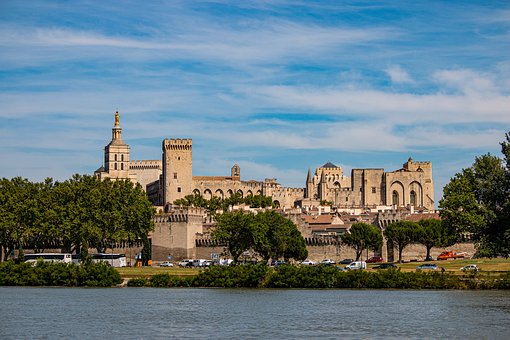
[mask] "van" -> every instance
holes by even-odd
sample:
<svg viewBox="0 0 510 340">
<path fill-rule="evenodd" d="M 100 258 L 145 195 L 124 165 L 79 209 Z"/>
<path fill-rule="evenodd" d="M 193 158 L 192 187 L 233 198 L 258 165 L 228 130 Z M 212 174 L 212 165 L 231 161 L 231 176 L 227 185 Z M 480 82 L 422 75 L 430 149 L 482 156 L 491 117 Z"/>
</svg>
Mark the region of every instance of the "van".
<svg viewBox="0 0 510 340">
<path fill-rule="evenodd" d="M 359 270 L 366 269 L 367 267 L 366 262 L 364 261 L 355 261 L 346 266 L 346 269 L 353 270 Z"/>
</svg>

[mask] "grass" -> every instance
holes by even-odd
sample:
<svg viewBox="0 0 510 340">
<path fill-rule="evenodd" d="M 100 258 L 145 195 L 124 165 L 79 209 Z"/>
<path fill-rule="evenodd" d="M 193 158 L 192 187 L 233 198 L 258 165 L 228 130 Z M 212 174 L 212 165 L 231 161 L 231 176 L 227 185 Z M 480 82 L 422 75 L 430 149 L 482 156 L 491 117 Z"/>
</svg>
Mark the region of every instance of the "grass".
<svg viewBox="0 0 510 340">
<path fill-rule="evenodd" d="M 410 262 L 399 264 L 395 264 L 403 271 L 415 271 L 416 267 L 424 263 L 433 263 L 440 267 L 444 267 L 446 271 L 456 273 L 454 274 L 459 274 L 464 273 L 459 269 L 462 267 L 469 264 L 476 264 L 482 272 L 503 272 L 510 271 L 510 259 L 498 258 L 492 259 L 488 259 L 484 258 L 482 259 L 466 259 L 446 260 L 438 261 L 416 262 Z"/>
<path fill-rule="evenodd" d="M 460 268 L 469 264 L 476 264 L 483 273 L 497 273 L 510 271 L 510 259 L 498 258 L 494 259 L 463 259 L 440 261 L 416 262 L 409 262 L 400 264 L 396 263 L 397 267 L 401 268 L 402 271 L 415 271 L 416 267 L 424 263 L 435 263 L 440 267 L 444 267 L 447 272 L 458 274 L 463 274 Z M 124 268 L 117 268 L 122 278 L 127 278 L 144 277 L 148 278 L 158 274 L 164 274 L 166 273 L 173 276 L 189 276 L 196 275 L 203 269 L 195 268 L 186 268 L 174 267 L 170 268 L 164 267 L 128 267 Z M 369 264 L 368 268 L 370 269 L 379 264 Z"/>
<path fill-rule="evenodd" d="M 167 274 L 175 276 L 188 276 L 195 275 L 199 273 L 200 269 L 196 268 L 186 268 L 174 267 L 170 268 L 166 267 L 127 267 L 123 268 L 117 268 L 122 278 L 144 277 L 148 278 L 158 274 Z"/>
</svg>

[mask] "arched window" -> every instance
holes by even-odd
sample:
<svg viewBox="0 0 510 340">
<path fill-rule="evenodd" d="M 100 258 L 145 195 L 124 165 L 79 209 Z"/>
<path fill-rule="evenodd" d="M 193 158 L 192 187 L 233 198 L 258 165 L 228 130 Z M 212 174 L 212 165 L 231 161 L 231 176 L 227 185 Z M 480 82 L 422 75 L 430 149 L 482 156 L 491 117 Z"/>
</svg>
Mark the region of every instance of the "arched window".
<svg viewBox="0 0 510 340">
<path fill-rule="evenodd" d="M 124 165 L 123 167 L 124 163 L 121 163 L 121 170 L 124 170 Z"/>
<path fill-rule="evenodd" d="M 415 191 L 411 191 L 410 194 L 410 205 L 412 206 L 416 206 L 416 195 Z"/>
<path fill-rule="evenodd" d="M 121 157 L 121 161 L 124 161 L 124 155 L 122 153 Z"/>
<path fill-rule="evenodd" d="M 117 163 L 114 163 L 114 170 L 117 170 Z"/>
<path fill-rule="evenodd" d="M 393 191 L 392 196 L 392 204 L 395 206 L 399 206 L 399 196 L 397 191 Z"/>
</svg>

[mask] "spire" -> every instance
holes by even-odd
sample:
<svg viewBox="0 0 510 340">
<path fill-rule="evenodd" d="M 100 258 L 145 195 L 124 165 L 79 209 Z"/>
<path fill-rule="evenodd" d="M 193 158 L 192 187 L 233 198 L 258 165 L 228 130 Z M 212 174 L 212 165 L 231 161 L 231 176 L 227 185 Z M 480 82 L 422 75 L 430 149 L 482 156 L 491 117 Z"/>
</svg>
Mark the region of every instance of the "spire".
<svg viewBox="0 0 510 340">
<path fill-rule="evenodd" d="M 306 181 L 307 183 L 311 183 L 312 181 L 312 176 L 310 168 L 309 167 Z"/>
<path fill-rule="evenodd" d="M 115 116 L 115 127 L 119 127 L 120 125 L 119 120 L 120 116 L 118 112 L 119 111 L 116 111 Z"/>
<path fill-rule="evenodd" d="M 321 177 L 320 181 L 321 183 L 325 183 L 326 182 L 325 177 L 325 171 L 322 171 L 321 173 Z"/>
</svg>

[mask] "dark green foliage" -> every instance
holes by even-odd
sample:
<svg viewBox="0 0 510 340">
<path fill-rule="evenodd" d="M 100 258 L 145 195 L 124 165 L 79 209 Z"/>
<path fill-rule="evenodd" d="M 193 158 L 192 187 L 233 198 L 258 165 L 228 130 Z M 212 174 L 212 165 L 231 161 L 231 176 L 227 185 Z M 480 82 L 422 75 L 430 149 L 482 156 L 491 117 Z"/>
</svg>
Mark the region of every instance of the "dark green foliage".
<svg viewBox="0 0 510 340">
<path fill-rule="evenodd" d="M 247 213 L 240 211 L 226 212 L 217 217 L 218 225 L 213 233 L 213 237 L 220 242 L 225 243 L 236 264 L 240 256 L 244 251 L 252 250 L 261 255 L 264 260 L 283 258 L 288 259 L 304 260 L 308 255 L 305 241 L 301 234 L 294 223 L 279 213 L 273 210 L 259 213 L 255 215 L 252 213 Z"/>
<path fill-rule="evenodd" d="M 13 249 L 32 248 L 38 253 L 50 248 L 60 248 L 65 252 L 86 254 L 89 247 L 95 247 L 100 253 L 120 242 L 146 238 L 148 232 L 153 230 L 153 220 L 154 210 L 145 193 L 139 185 L 135 186 L 129 181 L 102 181 L 92 176 L 74 175 L 72 179 L 60 183 L 47 179 L 42 183 L 33 183 L 18 177 L 11 180 L 3 178 L 0 182 L 0 245 L 4 250 L 4 260 Z"/>
<path fill-rule="evenodd" d="M 224 199 L 217 197 L 213 197 L 208 200 L 199 194 L 187 195 L 184 198 L 175 200 L 172 204 L 180 206 L 190 206 L 203 207 L 212 215 L 216 215 L 217 211 L 221 211 L 226 212 L 231 207 L 235 205 L 244 204 L 248 205 L 252 208 L 260 208 L 273 207 L 272 197 L 260 195 L 249 195 L 243 198 L 238 192 L 230 197 Z"/>
<path fill-rule="evenodd" d="M 259 287 L 263 281 L 269 270 L 268 266 L 261 264 L 257 264 L 255 265 L 223 266 L 214 266 L 196 276 L 196 277 L 193 283 L 195 286 L 206 287 L 218 287 L 233 288 L 248 287 L 252 288 Z"/>
<path fill-rule="evenodd" d="M 444 248 L 453 245 L 458 240 L 455 234 L 450 232 L 442 222 L 441 220 L 435 219 L 425 219 L 419 221 L 418 224 L 417 237 L 416 241 L 426 247 L 426 258 L 430 258 L 430 251 L 432 247 L 439 247 Z"/>
<path fill-rule="evenodd" d="M 439 203 L 442 219 L 449 229 L 458 234 L 467 232 L 473 236 L 479 250 L 489 253 L 493 256 L 501 255 L 508 257 L 510 252 L 510 134 L 506 133 L 506 140 L 501 143 L 502 158 L 488 154 L 476 157 L 472 166 L 457 173 L 445 187 L 443 198 Z"/>
<path fill-rule="evenodd" d="M 364 250 L 369 249 L 376 251 L 382 247 L 383 243 L 383 239 L 382 234 L 380 229 L 370 224 L 361 222 L 353 224 L 348 232 L 342 235 L 342 241 L 349 246 L 353 248 L 356 252 L 356 261 L 359 260 Z"/>
<path fill-rule="evenodd" d="M 142 277 L 138 278 L 133 278 L 128 281 L 127 286 L 130 287 L 141 287 L 148 286 L 149 284 L 148 280 L 146 278 Z"/>
<path fill-rule="evenodd" d="M 116 270 L 105 263 L 93 263 L 85 265 L 81 265 L 58 263 L 51 263 L 40 261 L 34 266 L 27 263 L 15 264 L 11 261 L 7 261 L 0 264 L 0 286 L 80 286 L 103 287 L 109 287 L 118 284 L 122 282 L 120 275 Z"/>
<path fill-rule="evenodd" d="M 404 248 L 413 243 L 417 243 L 419 232 L 419 228 L 417 224 L 411 221 L 399 221 L 391 224 L 385 229 L 384 234 L 387 239 L 392 242 L 397 248 L 399 257 L 398 261 L 402 263 L 402 253 Z"/>
</svg>

